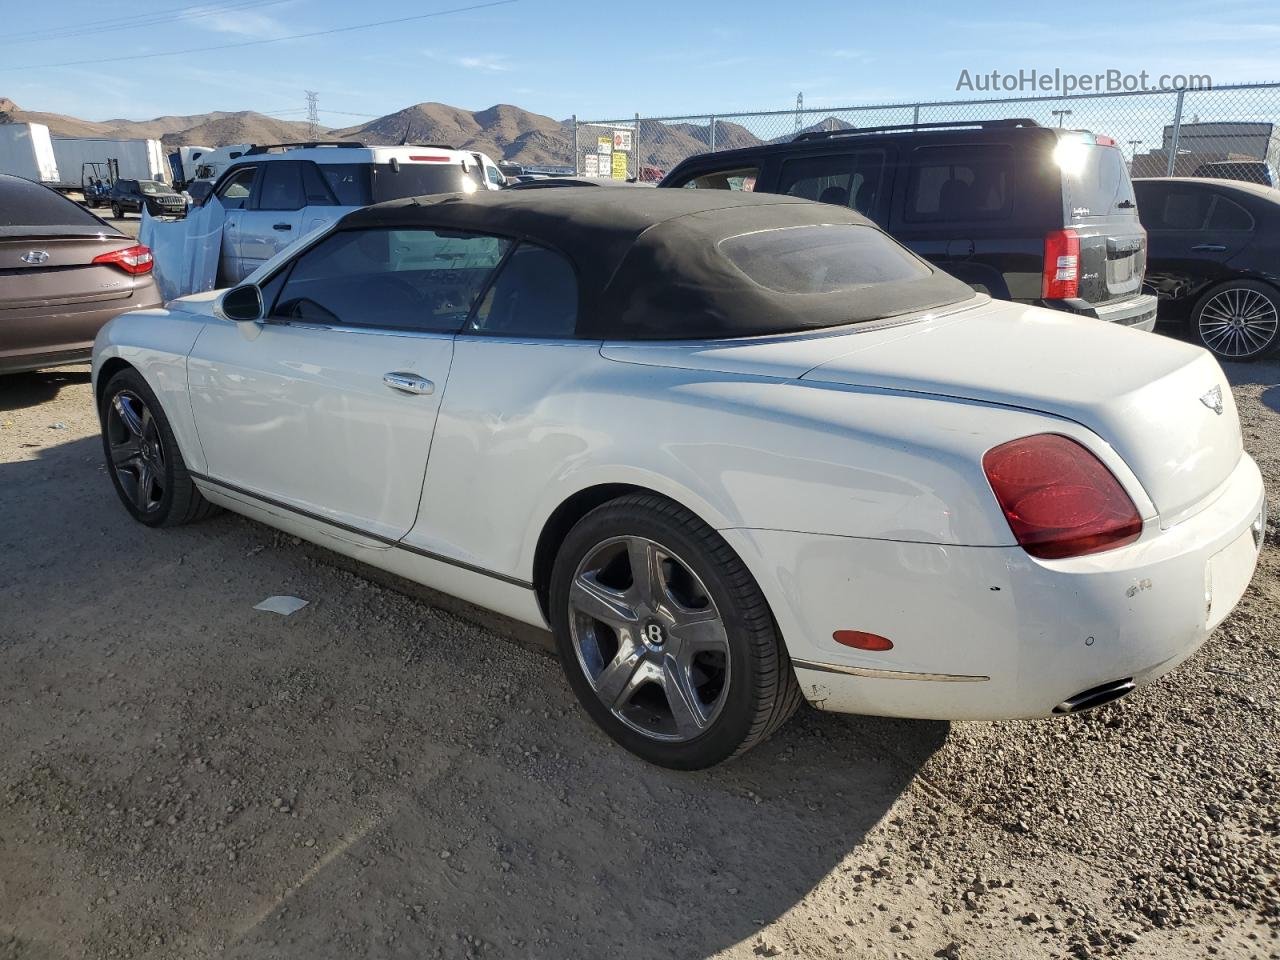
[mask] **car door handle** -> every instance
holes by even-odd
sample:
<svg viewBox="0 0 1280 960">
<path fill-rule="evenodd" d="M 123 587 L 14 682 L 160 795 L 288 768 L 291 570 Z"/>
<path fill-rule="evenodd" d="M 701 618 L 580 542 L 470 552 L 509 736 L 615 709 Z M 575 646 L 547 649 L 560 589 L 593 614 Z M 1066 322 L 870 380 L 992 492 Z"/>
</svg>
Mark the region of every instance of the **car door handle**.
<svg viewBox="0 0 1280 960">
<path fill-rule="evenodd" d="M 288 231 L 292 229 L 291 224 L 287 223 L 277 223 L 273 225 L 273 229 L 279 231 Z"/>
<path fill-rule="evenodd" d="M 1205 243 L 1201 244 L 1195 245 L 1190 249 L 1194 252 L 1223 252 L 1228 248 L 1223 244 Z"/>
<path fill-rule="evenodd" d="M 428 395 L 434 392 L 434 382 L 413 374 L 398 372 L 384 373 L 383 379 L 384 384 L 393 389 L 403 392 L 418 395 Z"/>
</svg>

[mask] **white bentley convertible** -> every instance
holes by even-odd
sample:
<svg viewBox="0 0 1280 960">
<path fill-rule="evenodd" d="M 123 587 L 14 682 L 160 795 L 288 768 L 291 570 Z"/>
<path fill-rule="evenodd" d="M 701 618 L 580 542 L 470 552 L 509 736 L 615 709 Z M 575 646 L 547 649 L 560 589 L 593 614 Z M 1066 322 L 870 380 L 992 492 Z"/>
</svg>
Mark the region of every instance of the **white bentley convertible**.
<svg viewBox="0 0 1280 960">
<path fill-rule="evenodd" d="M 186 523 L 222 506 L 502 614 L 553 629 L 568 680 L 587 711 L 617 742 L 653 762 L 686 769 L 710 765 L 749 748 L 782 724 L 803 697 L 824 710 L 928 718 L 1022 718 L 1077 711 L 1112 701 L 1185 660 L 1237 603 L 1252 576 L 1266 521 L 1260 472 L 1244 452 L 1231 392 L 1212 356 L 1185 343 L 1041 309 L 991 301 L 918 259 L 854 212 L 779 196 L 578 186 L 422 198 L 361 209 L 267 263 L 240 287 L 118 317 L 97 338 L 93 372 L 111 478 L 131 515 L 154 527 Z"/>
</svg>

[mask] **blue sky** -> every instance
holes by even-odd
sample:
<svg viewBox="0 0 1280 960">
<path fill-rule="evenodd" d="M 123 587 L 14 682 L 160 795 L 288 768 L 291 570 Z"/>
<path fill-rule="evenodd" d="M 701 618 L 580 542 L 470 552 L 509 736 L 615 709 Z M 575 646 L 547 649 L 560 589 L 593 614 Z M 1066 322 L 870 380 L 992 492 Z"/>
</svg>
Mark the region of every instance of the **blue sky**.
<svg viewBox="0 0 1280 960">
<path fill-rule="evenodd" d="M 960 70 L 1134 70 L 1209 73 L 1216 83 L 1280 79 L 1280 6 L 1250 0 L 1173 0 L 1148 8 L 1091 0 L 1062 4 L 932 2 L 889 4 L 810 0 L 804 3 L 641 0 L 633 3 L 526 0 L 393 25 L 256 46 L 90 65 L 56 66 L 52 64 L 246 42 L 463 7 L 483 0 L 389 0 L 357 5 L 344 0 L 210 0 L 197 8 L 194 0 L 152 0 L 115 15 L 112 22 L 149 16 L 164 23 L 109 32 L 94 24 L 112 16 L 112 6 L 93 0 L 36 4 L 7 2 L 0 45 L 0 92 L 23 107 L 102 120 L 249 108 L 295 120 L 304 117 L 304 88 L 319 91 L 322 123 L 341 127 L 427 99 L 477 110 L 504 101 L 561 119 L 576 113 L 582 118 L 790 108 L 799 90 L 813 108 L 867 102 L 953 98 Z"/>
</svg>

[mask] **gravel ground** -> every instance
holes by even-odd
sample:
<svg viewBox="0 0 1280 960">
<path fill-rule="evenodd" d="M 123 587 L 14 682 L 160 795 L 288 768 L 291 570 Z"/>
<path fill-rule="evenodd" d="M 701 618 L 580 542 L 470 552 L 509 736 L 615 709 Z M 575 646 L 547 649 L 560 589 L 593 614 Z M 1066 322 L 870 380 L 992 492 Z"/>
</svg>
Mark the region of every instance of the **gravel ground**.
<svg viewBox="0 0 1280 960">
<path fill-rule="evenodd" d="M 1280 551 L 1270 544 L 1244 603 L 1197 656 L 1161 683 L 1090 715 L 1047 721 L 990 724 L 893 721 L 803 712 L 776 737 L 737 763 L 686 775 L 647 767 L 607 741 L 578 710 L 540 633 L 508 630 L 486 617 L 232 515 L 174 531 L 151 531 L 127 520 L 104 473 L 85 367 L 0 379 L 0 960 L 57 958 L 581 957 L 1138 958 L 1280 958 L 1277 725 Z M 1274 490 L 1280 477 L 1280 366 L 1232 368 L 1248 444 Z M 251 609 L 268 594 L 297 594 L 311 604 L 287 619 Z"/>
</svg>

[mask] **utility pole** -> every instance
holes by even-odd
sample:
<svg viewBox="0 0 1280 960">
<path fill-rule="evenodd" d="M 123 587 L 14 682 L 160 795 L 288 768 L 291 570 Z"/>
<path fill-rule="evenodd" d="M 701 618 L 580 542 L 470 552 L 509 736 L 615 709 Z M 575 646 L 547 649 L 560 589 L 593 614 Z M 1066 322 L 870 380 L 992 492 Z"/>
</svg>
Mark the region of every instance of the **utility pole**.
<svg viewBox="0 0 1280 960">
<path fill-rule="evenodd" d="M 1136 159 L 1136 148 L 1141 145 L 1145 142 L 1139 139 L 1131 139 L 1126 142 L 1131 148 L 1131 160 Z"/>
<path fill-rule="evenodd" d="M 1068 109 L 1062 109 L 1058 110 L 1052 110 L 1051 113 L 1058 118 L 1058 128 L 1062 127 L 1065 116 L 1071 115 L 1072 111 Z"/>
<path fill-rule="evenodd" d="M 307 106 L 307 118 L 309 126 L 308 135 L 308 139 L 313 142 L 317 141 L 319 137 L 318 92 L 308 90 L 305 91 Z"/>
</svg>

